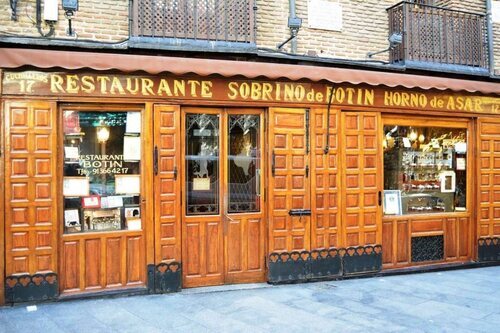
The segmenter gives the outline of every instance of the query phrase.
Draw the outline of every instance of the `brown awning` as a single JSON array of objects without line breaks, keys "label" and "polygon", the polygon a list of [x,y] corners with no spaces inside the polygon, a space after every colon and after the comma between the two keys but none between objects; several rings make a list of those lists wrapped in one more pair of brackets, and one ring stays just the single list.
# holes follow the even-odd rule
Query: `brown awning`
[{"label": "brown awning", "polygon": [[70,70],[83,69],[89,69],[102,71],[109,70],[118,70],[124,72],[144,71],[150,74],[167,73],[178,75],[183,75],[191,73],[203,76],[207,76],[217,74],[225,77],[242,76],[249,78],[263,77],[269,79],[309,80],[314,81],[326,80],[335,83],[366,84],[374,86],[382,85],[390,87],[397,87],[446,90],[476,92],[486,94],[500,94],[500,84],[495,82],[488,82],[398,73],[327,67],[319,67],[311,65],[296,65],[239,61],[203,59],[193,59],[176,57],[85,52],[0,48],[0,67],[13,69],[25,66],[31,66],[42,69],[61,68]]}]

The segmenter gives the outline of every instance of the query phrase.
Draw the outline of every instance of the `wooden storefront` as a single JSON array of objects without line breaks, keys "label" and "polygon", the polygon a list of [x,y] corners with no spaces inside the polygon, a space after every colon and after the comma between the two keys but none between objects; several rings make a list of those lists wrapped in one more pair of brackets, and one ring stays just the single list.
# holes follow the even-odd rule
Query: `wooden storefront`
[{"label": "wooden storefront", "polygon": [[194,60],[198,67],[184,70],[151,57],[151,65],[134,56],[94,59],[83,54],[75,61],[67,53],[44,51],[63,60],[31,64],[18,57],[2,69],[1,105],[0,224],[1,303],[38,300],[108,291],[169,292],[188,287],[268,281],[274,283],[375,273],[384,270],[500,260],[498,254],[500,223],[500,90],[495,83],[435,79],[344,70],[337,73],[337,81],[317,73],[323,69],[299,65],[302,74],[279,75],[280,64],[240,65],[229,74],[224,61]]}]

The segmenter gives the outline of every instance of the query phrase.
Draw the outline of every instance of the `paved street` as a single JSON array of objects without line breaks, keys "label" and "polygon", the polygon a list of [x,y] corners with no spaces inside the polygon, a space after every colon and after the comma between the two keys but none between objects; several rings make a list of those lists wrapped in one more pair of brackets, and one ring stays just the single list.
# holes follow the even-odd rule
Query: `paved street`
[{"label": "paved street", "polygon": [[26,305],[0,308],[0,333],[23,332],[121,332],[280,332],[500,332],[500,266],[493,267],[430,273],[275,286],[257,284],[220,288],[202,288],[186,290],[176,294],[126,297],[69,301],[36,305],[38,310],[29,312]]}]

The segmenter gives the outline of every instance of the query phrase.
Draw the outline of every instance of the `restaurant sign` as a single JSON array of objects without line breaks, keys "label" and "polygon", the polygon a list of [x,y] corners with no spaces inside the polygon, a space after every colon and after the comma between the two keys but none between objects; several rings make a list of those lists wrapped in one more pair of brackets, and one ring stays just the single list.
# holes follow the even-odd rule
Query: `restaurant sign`
[{"label": "restaurant sign", "polygon": [[450,93],[438,93],[419,90],[387,89],[358,85],[335,85],[320,83],[288,82],[246,80],[236,80],[216,78],[182,78],[170,76],[139,76],[133,75],[52,73],[29,71],[25,72],[3,72],[3,94],[8,95],[56,96],[121,97],[227,101],[240,101],[260,103],[323,104],[341,106],[356,106],[453,111],[500,114],[500,98]]}]

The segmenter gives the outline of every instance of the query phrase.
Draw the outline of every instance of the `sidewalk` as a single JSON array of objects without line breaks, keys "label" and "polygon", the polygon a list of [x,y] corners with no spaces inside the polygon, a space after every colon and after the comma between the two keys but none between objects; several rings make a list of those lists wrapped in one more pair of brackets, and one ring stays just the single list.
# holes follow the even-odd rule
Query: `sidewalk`
[{"label": "sidewalk", "polygon": [[27,332],[48,332],[52,333],[69,332],[139,332],[143,333],[170,332],[331,332],[500,332],[500,266],[493,267],[430,273],[276,286],[260,284],[210,288],[187,289],[175,294],[83,300],[38,304],[37,311],[28,312],[26,305],[0,308],[0,333]]}]

